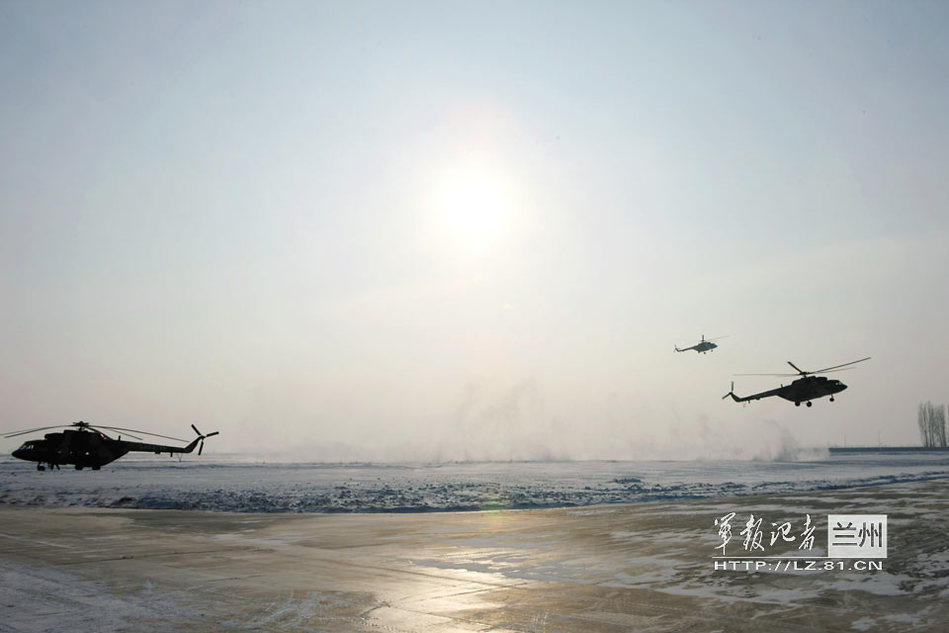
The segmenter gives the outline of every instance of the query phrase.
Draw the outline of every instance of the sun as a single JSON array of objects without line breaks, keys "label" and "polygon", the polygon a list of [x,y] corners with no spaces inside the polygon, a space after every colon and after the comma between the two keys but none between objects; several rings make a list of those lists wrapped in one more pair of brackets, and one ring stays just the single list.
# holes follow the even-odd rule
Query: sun
[{"label": "sun", "polygon": [[447,170],[439,177],[435,199],[435,209],[441,234],[447,245],[462,248],[472,255],[486,255],[498,246],[509,230],[513,205],[511,188],[501,175],[486,168],[468,167],[457,169]]}]

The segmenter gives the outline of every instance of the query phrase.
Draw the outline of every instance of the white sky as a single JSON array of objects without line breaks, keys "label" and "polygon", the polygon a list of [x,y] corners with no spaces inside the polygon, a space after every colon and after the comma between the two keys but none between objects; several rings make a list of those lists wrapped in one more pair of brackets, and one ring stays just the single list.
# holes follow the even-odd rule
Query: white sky
[{"label": "white sky", "polygon": [[[1,2],[0,7],[0,396],[4,431],[82,420],[189,437],[189,424],[223,433],[208,448],[331,460],[707,457],[768,457],[783,444],[917,443],[916,408],[921,401],[948,402],[949,214],[949,6],[942,2],[702,2],[553,3],[549,2],[160,2]],[[809,409],[775,398],[743,406],[720,399],[734,379],[739,395],[775,387],[782,378],[734,377],[733,373],[817,369],[868,356],[874,359],[836,376],[851,386],[832,403],[822,398]],[[712,355],[674,354],[703,335],[725,337]]]}]

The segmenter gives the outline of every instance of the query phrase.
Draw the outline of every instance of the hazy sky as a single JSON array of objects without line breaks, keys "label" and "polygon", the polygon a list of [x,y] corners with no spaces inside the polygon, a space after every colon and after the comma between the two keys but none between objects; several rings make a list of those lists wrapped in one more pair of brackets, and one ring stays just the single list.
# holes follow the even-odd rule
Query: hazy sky
[{"label": "hazy sky", "polygon": [[[916,411],[920,401],[949,402],[949,5],[943,2],[204,2],[1,2],[0,17],[0,395],[4,431],[81,420],[190,437],[189,424],[222,433],[208,449],[341,460],[705,457],[770,457],[784,445],[918,443]],[[733,379],[739,395],[767,389],[790,379],[732,376],[736,373],[817,369],[867,356],[873,359],[837,376],[851,389],[806,409],[777,398],[742,405],[720,399]],[[725,337],[711,355],[673,353],[704,335]]]}]

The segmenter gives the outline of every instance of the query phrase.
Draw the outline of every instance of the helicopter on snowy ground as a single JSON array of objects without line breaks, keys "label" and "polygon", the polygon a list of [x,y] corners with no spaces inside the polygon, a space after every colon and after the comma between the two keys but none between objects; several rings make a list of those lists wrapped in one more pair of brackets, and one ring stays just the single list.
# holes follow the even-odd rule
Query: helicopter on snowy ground
[{"label": "helicopter on snowy ground", "polygon": [[798,407],[803,401],[808,408],[812,406],[812,400],[826,396],[830,396],[830,401],[835,401],[834,395],[846,389],[847,385],[838,380],[829,379],[815,374],[842,370],[847,367],[870,359],[869,357],[843,364],[822,369],[813,372],[803,371],[788,360],[788,364],[797,371],[797,374],[737,374],[747,376],[757,375],[776,376],[801,376],[787,386],[783,385],[777,388],[742,397],[738,396],[734,393],[734,382],[732,382],[731,389],[723,398],[731,397],[735,402],[744,402],[773,396],[777,396],[792,402]]},{"label": "helicopter on snowy ground", "polygon": [[698,353],[705,353],[713,350],[719,346],[711,341],[718,340],[726,337],[718,337],[714,339],[706,340],[703,334],[700,342],[695,345],[681,349],[675,346],[675,352],[683,352],[691,350],[694,350]]},{"label": "helicopter on snowy ground", "polygon": [[47,467],[59,469],[61,465],[74,465],[77,471],[87,467],[97,470],[130,452],[144,452],[177,454],[190,453],[198,446],[198,455],[202,453],[205,439],[217,435],[219,431],[203,434],[191,424],[198,437],[184,447],[121,440],[121,435],[114,439],[100,429],[125,432],[129,436],[140,440],[136,433],[182,442],[187,440],[119,427],[99,426],[80,421],[72,424],[41,427],[12,433],[2,436],[8,438],[50,429],[65,428],[62,432],[46,433],[43,439],[28,440],[11,454],[15,458],[37,462],[37,470],[44,471]]}]

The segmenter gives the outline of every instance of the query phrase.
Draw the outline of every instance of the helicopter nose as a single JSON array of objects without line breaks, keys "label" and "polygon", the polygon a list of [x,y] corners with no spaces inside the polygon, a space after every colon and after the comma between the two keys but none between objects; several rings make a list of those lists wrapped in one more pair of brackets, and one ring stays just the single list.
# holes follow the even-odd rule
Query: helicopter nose
[{"label": "helicopter nose", "polygon": [[15,450],[11,453],[12,457],[22,459],[24,458],[24,450],[21,448]]}]

